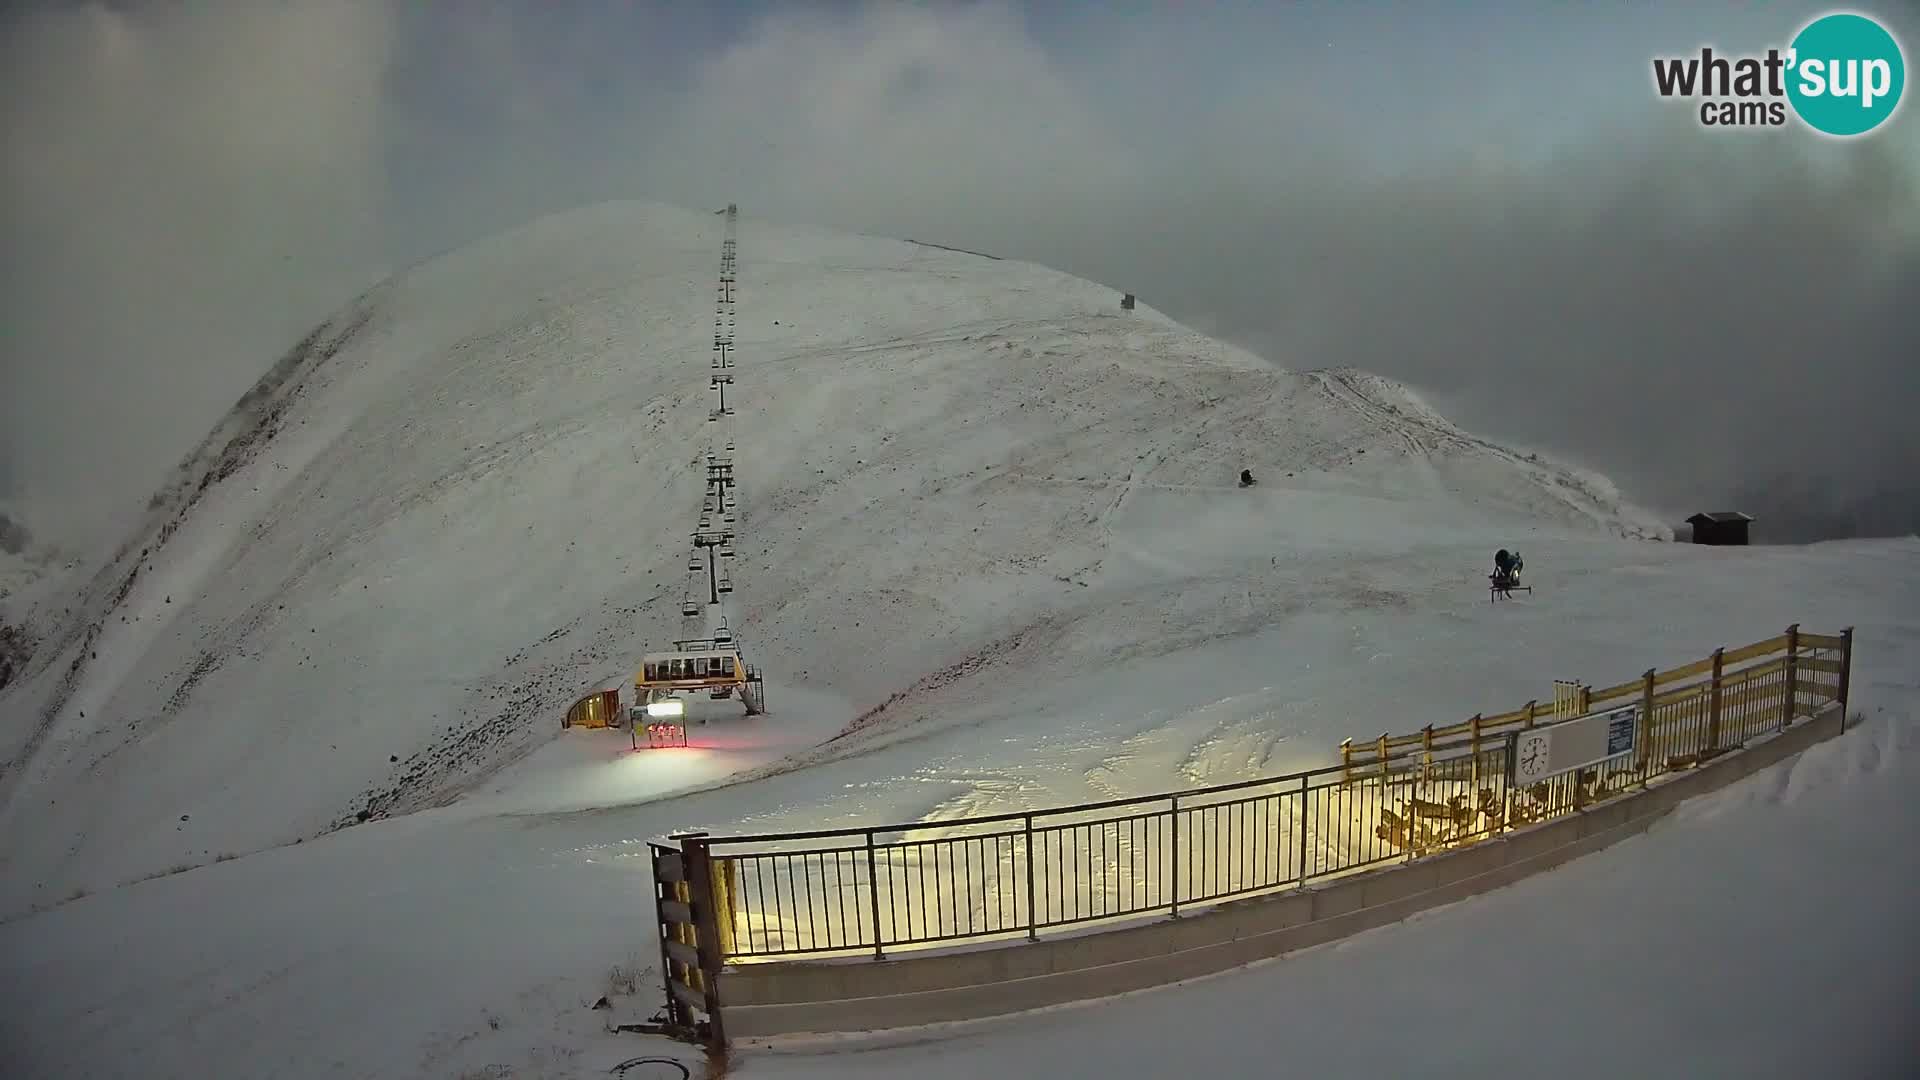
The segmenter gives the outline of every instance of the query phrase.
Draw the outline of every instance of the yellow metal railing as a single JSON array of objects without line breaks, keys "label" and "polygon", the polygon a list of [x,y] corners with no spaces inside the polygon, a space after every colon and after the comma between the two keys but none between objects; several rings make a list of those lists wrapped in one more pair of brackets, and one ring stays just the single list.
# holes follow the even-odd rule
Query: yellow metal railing
[{"label": "yellow metal railing", "polygon": [[[1556,681],[1551,703],[1534,700],[1516,710],[1492,715],[1478,714],[1463,722],[1399,735],[1385,734],[1364,743],[1344,739],[1340,745],[1343,776],[1349,780],[1395,773],[1420,766],[1438,752],[1465,748],[1475,753],[1515,731],[1637,701],[1643,708],[1638,768],[1662,752],[1710,756],[1802,714],[1807,716],[1829,701],[1845,699],[1852,635],[1850,628],[1837,635],[1805,633],[1796,624],[1780,635],[1734,649],[1718,649],[1707,657],[1664,671],[1651,669],[1634,679],[1598,689],[1576,682]],[[1691,737],[1700,744],[1691,750],[1675,750]]]},{"label": "yellow metal railing", "polygon": [[[1040,934],[1204,906],[1296,888],[1469,845],[1630,793],[1663,774],[1689,769],[1846,700],[1853,631],[1834,636],[1801,633],[1796,626],[1781,636],[1598,690],[1573,680],[1557,684],[1554,699],[1504,713],[1342,747],[1341,763],[1315,770],[1101,802],[967,818],[702,839],[714,870],[708,888],[722,954],[733,961],[861,951],[877,957],[939,943],[973,939],[1037,940]],[[1594,765],[1567,769],[1532,783],[1518,779],[1515,764],[1524,729],[1635,703],[1632,748]]]}]

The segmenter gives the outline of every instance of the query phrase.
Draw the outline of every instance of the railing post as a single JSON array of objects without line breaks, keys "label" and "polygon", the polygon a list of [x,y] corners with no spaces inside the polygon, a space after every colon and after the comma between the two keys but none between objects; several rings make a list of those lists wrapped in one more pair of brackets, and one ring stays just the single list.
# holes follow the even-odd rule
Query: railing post
[{"label": "railing post", "polygon": [[1308,837],[1307,832],[1309,783],[1307,774],[1301,774],[1301,799],[1299,823],[1299,884],[1304,887],[1309,876],[1307,867],[1308,847]]},{"label": "railing post", "polygon": [[1717,753],[1720,748],[1720,737],[1722,722],[1722,713],[1723,691],[1722,687],[1724,647],[1718,647],[1712,655],[1712,666],[1709,699],[1709,717],[1708,734],[1706,750],[1710,753]]},{"label": "railing post", "polygon": [[1431,783],[1431,773],[1433,738],[1433,727],[1431,722],[1422,728],[1422,754],[1421,783],[1425,785]]},{"label": "railing post", "polygon": [[698,956],[701,981],[709,1023],[708,1045],[715,1050],[724,1050],[727,1045],[722,1016],[718,979],[724,960],[720,947],[714,891],[714,877],[708,833],[682,834],[680,840],[695,927],[695,946]]},{"label": "railing post", "polygon": [[1390,779],[1389,752],[1389,733],[1383,732],[1378,738],[1376,745],[1376,752],[1380,762],[1381,776],[1383,787]]},{"label": "railing post", "polygon": [[[671,986],[674,974],[668,943],[671,934],[676,942],[679,938],[670,927],[660,906],[670,895],[677,901],[679,895],[672,883],[661,881],[657,871],[665,848],[649,843],[650,857],[655,873],[655,906],[660,948],[661,974],[668,984],[666,990],[666,1005],[669,1022],[676,1027],[691,1030],[695,1024],[686,1007],[672,991]],[[678,850],[679,855],[685,868],[684,850]]]},{"label": "railing post", "polygon": [[878,897],[875,848],[873,831],[866,831],[865,836],[865,849],[868,872],[870,909],[875,934],[874,951],[874,959],[879,960],[884,958],[883,945],[883,935],[881,930]]},{"label": "railing post", "polygon": [[1840,730],[1843,734],[1846,729],[1854,627],[1846,627],[1841,636],[1843,640],[1838,699],[1840,703]]},{"label": "railing post", "polygon": [[1785,664],[1786,686],[1785,705],[1779,726],[1783,730],[1792,725],[1797,706],[1797,663],[1798,623],[1788,626],[1786,633],[1787,638]]},{"label": "railing post", "polygon": [[1639,749],[1636,755],[1641,787],[1646,788],[1650,778],[1650,764],[1653,753],[1652,741],[1653,727],[1653,707],[1657,669],[1650,668],[1644,673],[1638,737]]},{"label": "railing post", "polygon": [[1037,914],[1035,906],[1035,863],[1032,813],[1027,813],[1024,818],[1024,841],[1026,856],[1026,868],[1025,879],[1027,910],[1027,936],[1029,941],[1037,941]]},{"label": "railing post", "polygon": [[1180,846],[1179,842],[1180,820],[1177,794],[1170,796],[1170,832],[1171,836],[1170,851],[1172,866],[1171,899],[1170,912],[1172,918],[1179,918],[1180,882]]},{"label": "railing post", "polygon": [[1504,760],[1502,828],[1508,831],[1513,828],[1514,797],[1516,778],[1518,732],[1510,730],[1504,734]]},{"label": "railing post", "polygon": [[1477,713],[1470,719],[1471,757],[1471,785],[1474,789],[1475,798],[1477,799],[1481,778],[1481,732],[1482,714]]},{"label": "railing post", "polygon": [[1342,787],[1350,786],[1351,781],[1351,770],[1352,744],[1351,737],[1341,739],[1340,750],[1342,761]]}]

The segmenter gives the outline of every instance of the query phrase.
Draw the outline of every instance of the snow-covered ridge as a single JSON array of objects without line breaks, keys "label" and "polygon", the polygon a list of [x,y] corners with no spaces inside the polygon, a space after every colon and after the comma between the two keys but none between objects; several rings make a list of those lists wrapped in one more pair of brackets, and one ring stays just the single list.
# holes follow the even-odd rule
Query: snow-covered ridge
[{"label": "snow-covered ridge", "polygon": [[[574,696],[614,678],[675,630],[689,513],[699,502],[713,286],[722,223],[714,214],[615,203],[554,216],[409,269],[373,291],[290,353],[185,463],[134,538],[78,593],[20,681],[3,692],[6,907],[315,835],[342,824],[443,803],[550,737]],[[1415,540],[1472,546],[1445,574],[1473,578],[1487,528],[1588,537],[1650,534],[1650,520],[1566,468],[1521,458],[1461,432],[1396,384],[1348,371],[1288,372],[1188,329],[1146,306],[1122,312],[1117,291],[1041,267],[897,241],[745,221],[740,232],[741,531],[737,630],[773,683],[812,687],[883,712],[821,755],[851,753],[962,715],[949,706],[998,690],[1256,631],[1293,612],[1389,608],[1454,582],[1405,580],[1393,564]],[[1243,466],[1261,483],[1234,490]]]},{"label": "snow-covered ridge", "polygon": [[[46,611],[23,612],[51,637],[37,646],[29,663],[16,675],[19,683],[57,679],[31,726],[10,721],[1,730],[7,755],[0,759],[0,800],[8,796],[19,779],[18,770],[55,728],[60,714],[103,646],[136,652],[144,643],[135,635],[114,633],[107,621],[128,600],[143,572],[152,572],[159,557],[212,487],[252,461],[279,431],[289,406],[303,389],[303,379],[364,325],[368,314],[363,301],[336,318],[315,328],[286,354],[243,396],[202,443],[175,468],[173,479],[149,499],[143,523],[65,603],[58,618]],[[201,582],[176,578],[183,595]]]}]

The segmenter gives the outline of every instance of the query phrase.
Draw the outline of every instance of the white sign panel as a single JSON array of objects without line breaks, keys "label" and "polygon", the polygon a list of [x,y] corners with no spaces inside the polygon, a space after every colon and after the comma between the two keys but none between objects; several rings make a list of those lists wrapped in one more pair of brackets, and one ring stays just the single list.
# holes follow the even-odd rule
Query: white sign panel
[{"label": "white sign panel", "polygon": [[1586,768],[1633,752],[1636,747],[1639,709],[1636,705],[1594,714],[1556,724],[1520,731],[1515,742],[1514,777],[1517,782],[1530,784],[1570,771]]}]

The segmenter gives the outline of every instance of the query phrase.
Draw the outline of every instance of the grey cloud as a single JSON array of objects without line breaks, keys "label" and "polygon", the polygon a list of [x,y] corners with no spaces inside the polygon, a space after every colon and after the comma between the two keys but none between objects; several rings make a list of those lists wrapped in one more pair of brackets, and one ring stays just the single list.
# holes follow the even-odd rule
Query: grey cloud
[{"label": "grey cloud", "polygon": [[376,103],[389,40],[385,12],[367,4],[319,2],[292,5],[225,4],[148,9],[93,4],[42,8],[10,14],[1,47],[8,88],[0,112],[6,156],[0,176],[6,281],[0,312],[8,329],[0,403],[14,483],[34,505],[35,523],[56,532],[108,530],[305,327],[362,286],[371,268],[380,199],[380,136]]},{"label": "grey cloud", "polygon": [[[400,265],[545,212],[607,198],[659,199],[699,207],[737,200],[750,215],[927,239],[1046,263],[1110,284],[1291,368],[1353,364],[1411,381],[1472,426],[1587,462],[1673,515],[1737,500],[1777,539],[1913,526],[1917,446],[1904,410],[1915,387],[1916,163],[1910,108],[1900,130],[1862,144],[1822,144],[1794,131],[1717,138],[1649,99],[1641,52],[1655,39],[1684,50],[1712,19],[1690,12],[1681,31],[1584,21],[1580,33],[1601,58],[1577,75],[1586,112],[1554,112],[1560,145],[1522,135],[1530,113],[1499,67],[1478,67],[1455,83],[1426,40],[1392,41],[1393,23],[1332,6],[1295,17],[1260,10],[1231,26],[1116,16],[1035,30],[1062,8],[997,4],[565,9],[534,17],[515,4],[380,8],[319,4],[133,17],[98,8],[39,19],[34,35],[10,34],[9,81],[42,105],[7,107],[7,228],[9,280],[9,385],[31,437],[7,448],[19,483],[41,490],[100,486],[99,501],[138,499],[147,463],[156,474],[308,326],[383,266]],[[1363,64],[1408,73],[1402,85],[1328,84],[1317,64],[1336,39]],[[1553,73],[1558,38],[1534,25],[1526,86]],[[1443,18],[1420,33],[1473,36]]]}]

